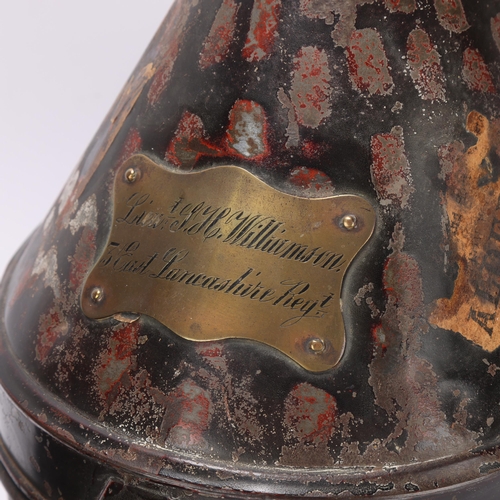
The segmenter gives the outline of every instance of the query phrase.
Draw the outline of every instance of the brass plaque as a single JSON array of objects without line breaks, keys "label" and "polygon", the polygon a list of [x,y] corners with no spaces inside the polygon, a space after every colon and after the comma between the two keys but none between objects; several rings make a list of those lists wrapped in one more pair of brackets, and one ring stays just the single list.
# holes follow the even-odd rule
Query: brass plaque
[{"label": "brass plaque", "polygon": [[375,212],[367,201],[357,195],[343,195],[312,199],[294,196],[274,189],[244,169],[234,166],[220,166],[192,173],[174,172],[142,155],[136,155],[129,159],[119,171],[115,180],[113,226],[105,249],[86,281],[82,296],[82,309],[89,318],[99,319],[122,313],[146,314],[154,318],[185,339],[203,341],[237,338],[259,341],[280,350],[308,370],[317,372],[329,369],[338,363],[344,351],[345,335],[340,296],[343,278],[350,263],[372,234],[375,223]]}]

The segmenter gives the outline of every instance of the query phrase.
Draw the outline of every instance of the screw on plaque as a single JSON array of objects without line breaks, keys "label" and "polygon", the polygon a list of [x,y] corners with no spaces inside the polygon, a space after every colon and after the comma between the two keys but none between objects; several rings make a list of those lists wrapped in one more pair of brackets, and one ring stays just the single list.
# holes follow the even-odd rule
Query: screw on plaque
[{"label": "screw on plaque", "polygon": [[357,223],[357,220],[355,215],[350,214],[344,216],[341,221],[341,225],[346,229],[350,231],[351,230],[355,228]]},{"label": "screw on plaque", "polygon": [[139,173],[138,169],[136,168],[130,167],[132,168],[128,168],[125,173],[125,178],[128,182],[132,184],[133,183],[137,180]]},{"label": "screw on plaque", "polygon": [[319,354],[325,351],[326,346],[325,345],[324,341],[318,338],[314,338],[316,339],[311,339],[308,344],[308,346],[309,350],[313,352],[315,354]]},{"label": "screw on plaque", "polygon": [[97,303],[101,302],[104,296],[104,293],[102,288],[98,287],[94,287],[91,291],[90,293],[90,297],[92,301],[93,302],[97,304]]}]

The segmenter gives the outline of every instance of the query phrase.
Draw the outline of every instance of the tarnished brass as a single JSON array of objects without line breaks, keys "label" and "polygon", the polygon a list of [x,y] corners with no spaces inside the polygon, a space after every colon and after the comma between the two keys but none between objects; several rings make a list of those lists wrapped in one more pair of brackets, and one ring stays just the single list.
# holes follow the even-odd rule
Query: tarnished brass
[{"label": "tarnished brass", "polygon": [[[375,212],[367,201],[357,195],[341,195],[314,199],[297,197],[274,189],[244,169],[234,166],[220,166],[193,173],[174,172],[142,155],[135,155],[122,166],[115,179],[113,224],[106,247],[86,281],[82,296],[82,308],[88,317],[98,319],[121,313],[148,314],[185,339],[200,341],[241,338],[259,341],[280,350],[309,371],[325,371],[339,362],[345,347],[345,335],[340,296],[343,278],[350,263],[372,234],[375,223]],[[346,216],[356,223],[345,225]],[[99,301],[94,296],[96,288],[100,290]],[[134,182],[129,181],[130,172],[134,172]]]}]

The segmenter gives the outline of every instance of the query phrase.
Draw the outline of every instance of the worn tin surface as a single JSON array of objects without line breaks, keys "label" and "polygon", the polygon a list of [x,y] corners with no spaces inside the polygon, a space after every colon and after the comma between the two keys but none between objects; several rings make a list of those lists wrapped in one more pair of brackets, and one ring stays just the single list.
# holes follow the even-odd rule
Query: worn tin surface
[{"label": "worn tin surface", "polygon": [[[499,174],[500,2],[472,0],[254,0],[187,0],[177,2],[46,220],[17,255],[2,282],[2,319],[0,345],[2,463],[30,498],[157,498],[187,495],[245,498],[251,496],[364,496],[465,499],[496,498],[500,464],[500,342],[497,315],[500,283]],[[171,169],[195,172],[229,163],[247,170],[272,187],[303,197],[359,195],[376,208],[376,232],[354,261],[345,276],[341,297],[347,347],[339,365],[322,373],[311,373],[268,345],[236,338],[202,344],[182,339],[149,315],[91,320],[81,310],[80,299],[86,277],[105,248],[112,223],[114,181],[126,159],[140,152]],[[70,482],[60,471],[60,462],[76,473]]]}]

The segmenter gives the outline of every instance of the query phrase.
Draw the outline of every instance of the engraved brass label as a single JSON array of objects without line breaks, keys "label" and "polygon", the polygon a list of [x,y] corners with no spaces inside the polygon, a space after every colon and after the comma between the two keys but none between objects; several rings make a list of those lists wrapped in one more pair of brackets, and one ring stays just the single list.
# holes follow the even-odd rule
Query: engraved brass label
[{"label": "engraved brass label", "polygon": [[337,365],[344,351],[345,335],[340,296],[343,278],[350,263],[372,234],[375,223],[375,213],[370,204],[358,195],[343,195],[314,199],[297,197],[272,188],[244,169],[234,166],[220,166],[193,173],[173,172],[142,155],[136,155],[128,160],[119,171],[115,181],[113,225],[105,249],[87,279],[82,296],[82,309],[89,318],[99,319],[122,313],[148,314],[185,339],[203,341],[237,338],[256,340],[278,349],[310,371],[324,371]]}]

